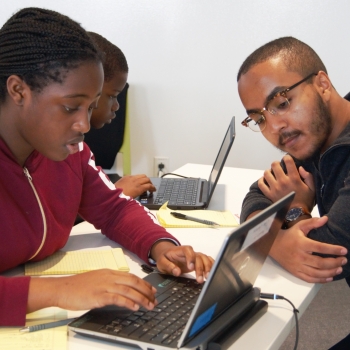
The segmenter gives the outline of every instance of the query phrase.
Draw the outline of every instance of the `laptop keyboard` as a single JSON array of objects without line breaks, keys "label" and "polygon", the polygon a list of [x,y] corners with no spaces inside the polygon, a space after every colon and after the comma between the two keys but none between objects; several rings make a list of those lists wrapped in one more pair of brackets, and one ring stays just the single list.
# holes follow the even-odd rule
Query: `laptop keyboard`
[{"label": "laptop keyboard", "polygon": [[124,313],[122,318],[117,317],[111,322],[100,329],[102,332],[160,345],[170,346],[176,346],[179,339],[191,314],[192,310],[204,284],[198,284],[195,280],[189,279],[181,279],[172,288],[163,293],[155,296],[159,304],[151,311],[141,308],[135,312],[130,311],[129,315]]},{"label": "laptop keyboard", "polygon": [[170,178],[166,179],[162,179],[161,183],[156,193],[156,197],[153,203],[160,205],[168,201],[168,205],[195,205],[197,200],[198,186],[199,179],[173,179]]}]

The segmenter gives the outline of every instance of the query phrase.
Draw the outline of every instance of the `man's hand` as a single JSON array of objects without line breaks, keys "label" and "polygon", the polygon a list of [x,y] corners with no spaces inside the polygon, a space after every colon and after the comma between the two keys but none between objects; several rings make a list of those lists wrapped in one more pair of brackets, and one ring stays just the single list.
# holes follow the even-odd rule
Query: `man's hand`
[{"label": "man's hand", "polygon": [[177,276],[188,272],[195,271],[197,283],[203,283],[209,272],[214,262],[212,258],[204,254],[195,252],[191,246],[176,246],[172,243],[168,241],[159,241],[154,244],[151,251],[151,255],[154,260],[157,261],[157,267],[160,272]]},{"label": "man's hand", "polygon": [[280,162],[273,162],[270,169],[265,171],[263,176],[258,182],[259,189],[263,192],[263,194],[273,202],[277,201],[292,191],[296,193],[292,203],[290,207],[303,207],[311,212],[314,206],[315,196],[315,189],[313,179],[311,174],[307,172],[301,167],[297,169],[294,161],[291,156],[287,155],[283,158],[287,171],[287,175],[282,168]]},{"label": "man's hand", "polygon": [[[291,228],[287,230],[280,230],[280,231],[270,251],[270,256],[280,263],[284,268],[295,276],[300,278],[305,281],[312,283],[324,283],[332,281],[334,277],[342,272],[342,266],[347,263],[347,259],[343,256],[347,254],[347,249],[341,246],[323,243],[309,239],[307,235],[310,230],[323,226],[329,219],[325,216],[321,218],[314,218],[300,221]],[[323,258],[312,253],[317,253],[334,255],[339,257],[333,258]]]},{"label": "man's hand", "polygon": [[149,310],[153,309],[156,304],[155,297],[156,289],[152,287],[149,283],[130,273],[122,272],[106,269],[102,269],[67,277],[55,278],[31,278],[29,290],[27,313],[43,308],[53,306],[57,306],[64,309],[73,310],[83,310],[101,307],[108,305],[115,305],[136,311],[142,306]]},{"label": "man's hand", "polygon": [[125,176],[123,177],[115,183],[115,187],[120,188],[122,188],[124,194],[134,198],[138,196],[147,191],[152,192],[156,191],[156,189],[149,178],[145,175],[143,174],[139,174],[141,175],[135,175]]}]

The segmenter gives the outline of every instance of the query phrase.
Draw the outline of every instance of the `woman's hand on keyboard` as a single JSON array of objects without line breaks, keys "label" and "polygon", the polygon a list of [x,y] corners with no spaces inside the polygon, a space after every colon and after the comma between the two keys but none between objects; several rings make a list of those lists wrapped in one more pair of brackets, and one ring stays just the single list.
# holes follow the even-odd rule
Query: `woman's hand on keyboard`
[{"label": "woman's hand on keyboard", "polygon": [[70,310],[83,310],[101,307],[108,305],[115,305],[137,311],[141,306],[151,311],[157,303],[155,299],[156,289],[144,280],[130,273],[123,272],[106,269],[102,269],[72,276],[53,278],[31,278],[29,292],[28,305],[27,312],[35,311],[44,307],[55,306]]},{"label": "woman's hand on keyboard", "polygon": [[214,262],[213,258],[202,253],[195,252],[191,246],[175,246],[172,242],[163,240],[155,243],[151,251],[151,256],[157,263],[157,267],[160,272],[173,275],[178,276],[184,273],[195,271],[197,283],[198,282],[202,284],[207,277]]}]

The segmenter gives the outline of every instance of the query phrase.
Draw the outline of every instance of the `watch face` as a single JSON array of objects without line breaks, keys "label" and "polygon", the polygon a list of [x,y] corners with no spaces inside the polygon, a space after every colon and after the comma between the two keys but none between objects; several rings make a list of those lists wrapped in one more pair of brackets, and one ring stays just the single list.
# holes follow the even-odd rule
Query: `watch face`
[{"label": "watch face", "polygon": [[286,220],[289,221],[293,221],[300,217],[300,216],[304,214],[302,208],[293,208],[289,210],[286,216]]}]

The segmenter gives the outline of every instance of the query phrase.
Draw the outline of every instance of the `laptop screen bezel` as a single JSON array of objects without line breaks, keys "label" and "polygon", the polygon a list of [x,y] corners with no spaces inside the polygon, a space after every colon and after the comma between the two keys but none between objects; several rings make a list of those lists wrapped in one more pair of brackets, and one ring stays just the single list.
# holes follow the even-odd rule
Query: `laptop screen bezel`
[{"label": "laptop screen bezel", "polygon": [[[214,191],[219,179],[229,154],[234,141],[236,135],[235,130],[235,117],[233,116],[221,145],[213,166],[208,179],[208,192],[207,205],[208,205],[213,195]],[[226,139],[229,138],[228,145],[226,149],[224,148]],[[212,180],[213,174],[217,170],[216,176]],[[220,163],[221,155],[224,154],[222,161]]]}]

